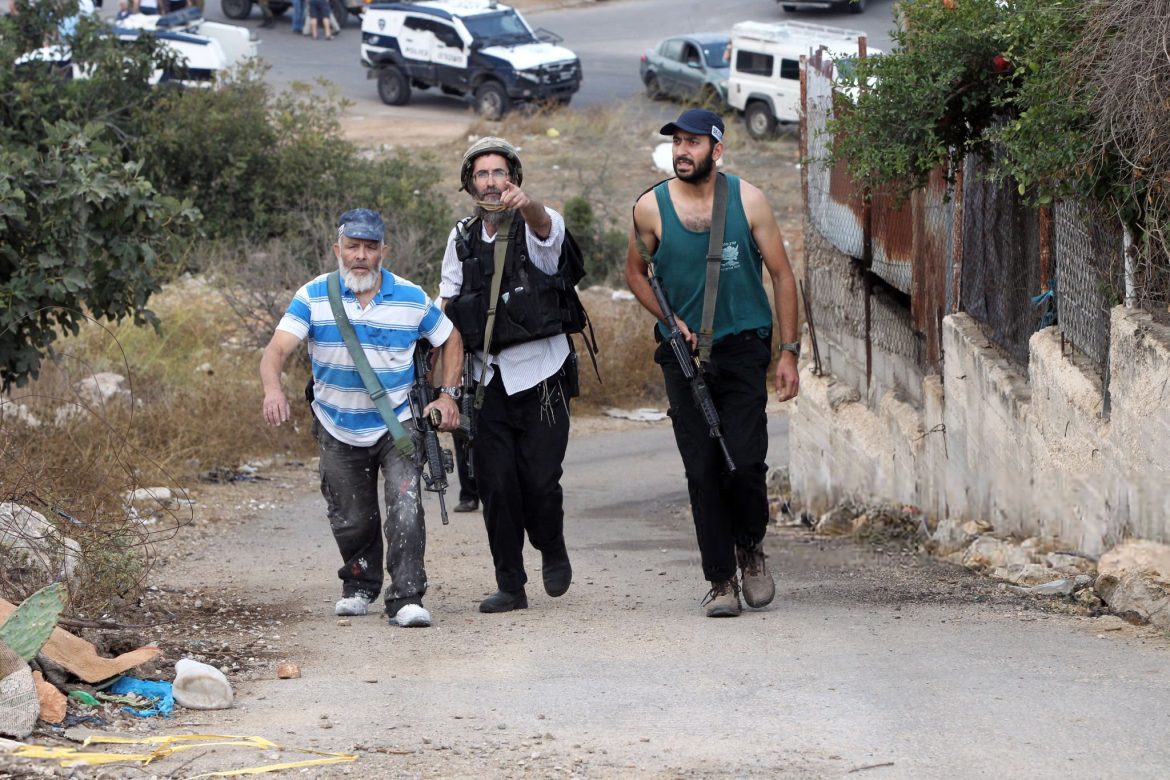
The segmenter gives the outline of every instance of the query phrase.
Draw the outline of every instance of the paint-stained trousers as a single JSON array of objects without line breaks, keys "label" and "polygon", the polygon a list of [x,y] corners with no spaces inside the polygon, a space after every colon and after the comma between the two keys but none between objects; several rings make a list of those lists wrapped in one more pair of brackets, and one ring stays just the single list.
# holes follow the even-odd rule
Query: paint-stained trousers
[{"label": "paint-stained trousers", "polygon": [[[360,592],[374,600],[383,589],[383,530],[385,534],[385,565],[392,580],[384,596],[388,613],[395,614],[404,603],[419,603],[427,588],[427,580],[424,566],[425,526],[420,487],[420,471],[413,459],[402,457],[388,433],[369,447],[356,447],[337,440],[314,419],[313,431],[319,445],[321,489],[327,505],[327,517],[344,563],[337,573],[343,584],[342,596],[350,596]],[[380,515],[378,497],[378,473],[383,477],[386,514],[384,527]]]},{"label": "paint-stained trousers", "polygon": [[766,406],[767,398],[767,370],[771,358],[770,335],[753,331],[723,338],[713,346],[709,369],[703,374],[719,415],[723,435],[736,467],[734,474],[728,474],[718,442],[711,438],[704,418],[694,402],[691,390],[668,343],[661,342],[654,355],[663,372],[677,445],[683,460],[704,575],[709,582],[722,582],[737,575],[736,546],[751,546],[764,539],[768,518],[765,459],[768,445]]},{"label": "paint-stained trousers", "polygon": [[563,531],[563,495],[560,481],[569,432],[569,400],[565,391],[563,369],[531,389],[508,396],[498,372],[485,388],[483,405],[477,420],[476,436],[472,450],[476,483],[481,499],[498,588],[513,592],[521,589],[527,581],[523,560],[524,533],[536,549],[556,558],[566,555]]}]

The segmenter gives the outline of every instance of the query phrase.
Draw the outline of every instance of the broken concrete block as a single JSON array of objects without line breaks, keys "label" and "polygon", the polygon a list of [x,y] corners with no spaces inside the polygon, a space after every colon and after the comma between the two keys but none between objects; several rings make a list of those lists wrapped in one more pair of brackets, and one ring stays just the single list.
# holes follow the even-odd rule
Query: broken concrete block
[{"label": "broken concrete block", "polygon": [[51,683],[45,680],[40,671],[34,671],[33,677],[39,704],[39,719],[48,723],[57,724],[64,722],[67,710],[67,700],[65,695]]},{"label": "broken concrete block", "polygon": [[1170,628],[1170,546],[1141,540],[1122,543],[1102,556],[1098,564],[1098,575],[1095,586],[1097,593],[1115,612],[1134,612],[1143,619],[1162,628]]}]

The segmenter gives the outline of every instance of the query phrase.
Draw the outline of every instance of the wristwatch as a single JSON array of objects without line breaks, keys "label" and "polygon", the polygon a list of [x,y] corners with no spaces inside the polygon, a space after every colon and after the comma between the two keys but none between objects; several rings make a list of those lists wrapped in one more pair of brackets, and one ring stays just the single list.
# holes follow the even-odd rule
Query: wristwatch
[{"label": "wristwatch", "polygon": [[799,340],[794,342],[784,342],[780,344],[779,349],[780,352],[791,352],[799,359],[801,352],[801,343]]},{"label": "wristwatch", "polygon": [[463,391],[462,387],[458,386],[443,386],[439,388],[440,392],[449,395],[452,399],[457,401],[461,399]]}]

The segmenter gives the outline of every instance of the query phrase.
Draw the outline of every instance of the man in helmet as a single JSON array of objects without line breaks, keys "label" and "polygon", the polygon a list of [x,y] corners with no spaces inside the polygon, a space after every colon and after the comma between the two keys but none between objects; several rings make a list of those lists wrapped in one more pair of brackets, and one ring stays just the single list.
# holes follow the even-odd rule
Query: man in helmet
[{"label": "man in helmet", "polygon": [[566,234],[563,218],[522,189],[523,172],[517,150],[502,138],[486,137],[473,144],[462,158],[461,185],[475,201],[475,212],[451,231],[443,261],[439,296],[445,311],[463,335],[465,348],[474,352],[473,368],[482,385],[478,393],[472,460],[495,570],[497,591],[479,604],[481,613],[505,612],[528,607],[523,551],[525,534],[542,556],[542,581],[548,596],[561,597],[570,587],[572,572],[564,538],[561,478],[569,431],[569,399],[576,395],[576,362],[551,280],[555,282]]}]

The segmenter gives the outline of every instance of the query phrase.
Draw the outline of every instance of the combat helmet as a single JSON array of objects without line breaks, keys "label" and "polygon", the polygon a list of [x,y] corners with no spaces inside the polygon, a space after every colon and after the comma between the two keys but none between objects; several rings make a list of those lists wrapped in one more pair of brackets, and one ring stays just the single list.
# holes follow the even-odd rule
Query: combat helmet
[{"label": "combat helmet", "polygon": [[486,136],[475,142],[466,152],[463,157],[461,169],[461,190],[469,190],[471,182],[473,165],[476,158],[484,154],[491,153],[500,154],[508,160],[512,180],[518,187],[522,182],[522,166],[516,148],[502,137]]}]

